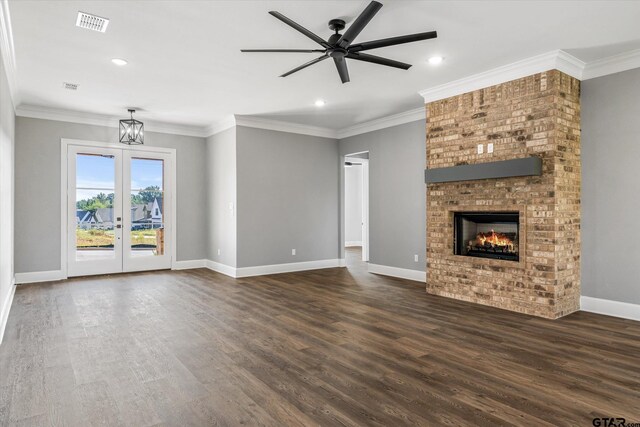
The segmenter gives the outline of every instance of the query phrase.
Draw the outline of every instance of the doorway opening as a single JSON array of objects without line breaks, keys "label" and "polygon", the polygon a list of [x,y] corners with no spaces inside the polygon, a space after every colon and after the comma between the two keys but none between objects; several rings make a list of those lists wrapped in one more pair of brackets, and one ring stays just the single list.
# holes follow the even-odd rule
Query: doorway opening
[{"label": "doorway opening", "polygon": [[344,170],[345,223],[344,234],[345,258],[348,267],[369,261],[369,152],[362,152],[345,155]]}]

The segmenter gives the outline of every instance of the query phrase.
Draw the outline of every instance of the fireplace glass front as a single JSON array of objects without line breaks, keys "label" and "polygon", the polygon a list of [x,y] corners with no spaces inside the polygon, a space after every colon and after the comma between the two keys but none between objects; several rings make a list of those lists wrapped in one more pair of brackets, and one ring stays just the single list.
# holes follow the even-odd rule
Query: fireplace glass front
[{"label": "fireplace glass front", "polygon": [[519,261],[519,212],[455,212],[454,217],[454,254],[458,255],[515,261]]}]

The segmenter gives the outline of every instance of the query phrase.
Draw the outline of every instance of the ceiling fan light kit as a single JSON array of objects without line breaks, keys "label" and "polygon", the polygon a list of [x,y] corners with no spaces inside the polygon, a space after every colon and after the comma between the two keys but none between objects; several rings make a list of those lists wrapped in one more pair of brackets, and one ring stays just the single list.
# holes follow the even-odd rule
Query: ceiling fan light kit
[{"label": "ceiling fan light kit", "polygon": [[279,77],[286,77],[303,69],[332,57],[342,82],[347,84],[350,80],[346,59],[356,60],[407,70],[412,66],[410,64],[364,53],[363,51],[435,38],[437,37],[436,31],[394,37],[353,44],[355,39],[382,7],[382,4],[376,1],[372,1],[342,35],[340,31],[344,30],[346,25],[345,21],[341,19],[333,19],[329,21],[329,27],[334,33],[327,41],[278,12],[274,11],[268,12],[273,16],[306,36],[320,45],[324,49],[244,49],[240,52],[315,53],[322,53],[322,55],[283,74]]}]

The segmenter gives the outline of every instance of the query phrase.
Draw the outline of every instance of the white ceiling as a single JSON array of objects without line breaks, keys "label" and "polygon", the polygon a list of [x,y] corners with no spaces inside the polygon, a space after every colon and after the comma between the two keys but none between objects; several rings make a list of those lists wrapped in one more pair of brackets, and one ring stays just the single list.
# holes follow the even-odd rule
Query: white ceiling
[{"label": "white ceiling", "polygon": [[[352,21],[369,1],[28,1],[8,0],[15,46],[18,94],[22,104],[110,115],[126,115],[127,106],[142,109],[137,118],[185,125],[208,126],[235,113],[337,129],[422,106],[418,91],[559,48],[586,62],[640,48],[640,1],[579,2],[575,1],[388,1],[356,41],[364,41],[437,29],[438,39],[374,50],[370,53],[414,64],[409,72],[357,61],[348,62],[352,82],[342,85],[332,62],[327,60],[283,79],[277,76],[313,58],[314,54],[275,54],[241,53],[240,48],[318,48],[315,43],[266,13],[275,9],[326,39],[331,33],[326,24],[332,17]],[[104,35],[74,26],[78,10],[109,18],[110,24]],[[425,62],[432,55],[444,55],[445,61],[435,68]],[[62,88],[62,81],[80,84],[76,93]],[[130,64],[118,68],[109,60],[124,57]],[[328,105],[318,109],[313,102],[321,97]]]}]

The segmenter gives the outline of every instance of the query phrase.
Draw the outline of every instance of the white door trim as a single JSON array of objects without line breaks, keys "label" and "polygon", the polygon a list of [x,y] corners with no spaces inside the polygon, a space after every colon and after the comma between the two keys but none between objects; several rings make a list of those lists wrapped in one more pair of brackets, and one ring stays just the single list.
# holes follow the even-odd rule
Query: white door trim
[{"label": "white door trim", "polygon": [[170,208],[173,220],[173,225],[171,228],[171,269],[177,269],[177,262],[176,258],[177,250],[177,206],[176,202],[177,198],[177,172],[176,149],[150,146],[134,146],[96,141],[65,138],[61,138],[61,198],[60,202],[61,210],[61,268],[62,278],[68,278],[67,254],[67,233],[68,229],[67,224],[67,219],[68,209],[67,204],[68,182],[67,176],[68,160],[68,146],[73,145],[90,147],[113,148],[142,152],[153,152],[170,154],[172,161],[170,189],[172,196],[170,202]]},{"label": "white door trim", "polygon": [[362,261],[367,262],[369,261],[369,197],[369,159],[362,159],[362,227],[361,225],[362,233]]}]

